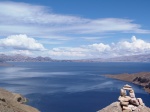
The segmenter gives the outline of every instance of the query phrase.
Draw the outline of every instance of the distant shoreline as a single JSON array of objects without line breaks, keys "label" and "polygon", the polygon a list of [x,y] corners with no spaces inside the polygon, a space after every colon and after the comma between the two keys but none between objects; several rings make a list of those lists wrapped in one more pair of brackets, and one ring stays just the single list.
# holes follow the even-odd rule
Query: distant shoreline
[{"label": "distant shoreline", "polygon": [[14,66],[6,62],[0,62],[0,67],[5,66],[5,67],[10,66]]},{"label": "distant shoreline", "polygon": [[149,93],[150,93],[150,72],[139,72],[141,73],[136,73],[130,74],[126,73],[122,74],[112,75],[111,74],[105,75],[106,77],[119,80],[130,82],[135,84],[138,85],[142,86],[145,91]]}]

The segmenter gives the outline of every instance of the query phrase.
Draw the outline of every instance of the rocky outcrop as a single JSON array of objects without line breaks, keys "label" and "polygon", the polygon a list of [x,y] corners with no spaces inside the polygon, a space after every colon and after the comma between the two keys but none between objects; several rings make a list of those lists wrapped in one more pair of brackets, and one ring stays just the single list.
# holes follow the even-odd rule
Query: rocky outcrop
[{"label": "rocky outcrop", "polygon": [[32,107],[25,104],[27,101],[27,99],[21,95],[16,93],[12,93],[6,90],[0,88],[0,112],[39,112],[39,110],[36,110],[38,109]]},{"label": "rocky outcrop", "polygon": [[[144,103],[143,102],[142,98],[136,98],[135,95],[134,91],[131,86],[127,85],[125,85],[120,91],[120,95],[118,99],[119,101],[120,102],[115,102],[101,110],[97,111],[98,112],[150,112],[150,108],[146,107]],[[129,92],[129,96],[127,96],[127,92]]]},{"label": "rocky outcrop", "polygon": [[97,111],[98,112],[122,112],[122,109],[120,105],[120,102],[115,102],[106,107],[101,110]]}]

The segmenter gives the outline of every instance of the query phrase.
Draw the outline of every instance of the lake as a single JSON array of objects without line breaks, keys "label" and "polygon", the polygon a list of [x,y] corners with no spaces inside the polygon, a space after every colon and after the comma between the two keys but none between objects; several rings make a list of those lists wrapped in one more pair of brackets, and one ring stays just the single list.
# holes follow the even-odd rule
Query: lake
[{"label": "lake", "polygon": [[1,76],[0,81],[0,87],[4,88],[13,92],[21,93],[22,94],[29,99],[28,104],[37,108],[42,112],[95,112],[114,102],[118,99],[120,93],[120,89],[123,85],[128,84],[132,86],[135,91],[137,97],[141,97],[146,105],[146,106],[150,107],[150,95],[143,90],[142,87],[126,82],[107,78],[102,75],[106,74],[110,74],[129,73],[133,73],[150,71],[150,63],[85,63],[63,62],[37,62],[33,63],[29,62],[10,62],[14,65],[11,67],[0,67],[0,72]]}]

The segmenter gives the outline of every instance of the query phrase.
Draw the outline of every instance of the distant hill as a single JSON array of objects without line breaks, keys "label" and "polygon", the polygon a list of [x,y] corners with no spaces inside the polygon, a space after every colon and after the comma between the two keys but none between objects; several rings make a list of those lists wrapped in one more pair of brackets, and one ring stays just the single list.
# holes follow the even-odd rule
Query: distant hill
[{"label": "distant hill", "polygon": [[48,62],[53,61],[51,58],[47,57],[39,57],[41,56],[37,57],[33,57],[25,56],[18,54],[19,55],[15,55],[9,56],[11,55],[0,54],[0,60],[5,61],[9,62],[7,61],[17,62]]},{"label": "distant hill", "polygon": [[10,55],[0,54],[0,62],[10,61],[15,62],[150,62],[150,54],[133,55],[131,56],[123,56],[111,58],[103,59],[105,58],[101,58],[85,59],[71,60],[67,59],[69,60],[60,60],[52,59],[49,57],[40,57],[42,56],[34,57],[24,56],[19,54],[15,55]]},{"label": "distant hill", "polygon": [[125,56],[113,58],[108,59],[108,61],[122,62],[150,62],[150,54],[143,54],[139,55],[135,55],[129,56]]},{"label": "distant hill", "polygon": [[142,55],[137,55],[127,56],[123,56],[111,58],[105,59],[99,58],[95,59],[91,59],[90,61],[97,62],[150,62],[150,54],[140,54]]}]

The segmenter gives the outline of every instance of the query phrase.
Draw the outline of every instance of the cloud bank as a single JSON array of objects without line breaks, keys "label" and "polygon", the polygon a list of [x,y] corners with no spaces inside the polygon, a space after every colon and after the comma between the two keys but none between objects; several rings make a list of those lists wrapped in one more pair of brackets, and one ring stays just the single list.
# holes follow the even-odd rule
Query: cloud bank
[{"label": "cloud bank", "polygon": [[135,24],[133,20],[128,19],[116,18],[102,18],[94,19],[79,17],[80,16],[67,15],[57,14],[51,11],[48,7],[37,5],[33,5],[25,3],[11,2],[0,2],[0,31],[1,36],[5,36],[17,34],[26,34],[33,37],[50,38],[59,39],[63,39],[72,38],[74,34],[75,35],[89,35],[89,33],[92,37],[101,33],[111,32],[134,33],[150,33],[150,31],[141,28],[141,25],[137,24]]},{"label": "cloud bank", "polygon": [[138,39],[134,36],[133,36],[130,41],[122,41],[115,43],[110,44],[98,43],[93,44],[85,46],[82,46],[74,48],[69,47],[59,48],[53,48],[53,49],[49,51],[49,55],[53,57],[54,56],[59,58],[60,57],[66,58],[66,59],[71,57],[72,58],[103,58],[107,58],[121,56],[125,56],[141,54],[150,53],[150,43],[145,41],[141,39]]},{"label": "cloud bank", "polygon": [[33,38],[26,36],[28,35],[23,35],[19,34],[21,35],[12,35],[2,39],[0,39],[0,49],[5,51],[0,53],[11,54],[22,54],[32,56],[47,56],[56,59],[79,59],[98,58],[108,58],[120,56],[125,56],[141,54],[150,53],[150,42],[147,42],[141,39],[137,39],[134,35],[130,40],[126,41],[121,41],[114,43],[109,44],[101,43],[96,43],[88,45],[83,45],[76,47],[57,47],[50,49],[45,48],[41,43],[37,41]]}]

